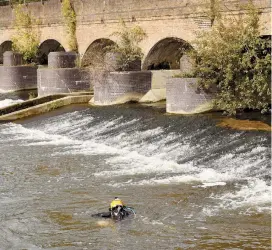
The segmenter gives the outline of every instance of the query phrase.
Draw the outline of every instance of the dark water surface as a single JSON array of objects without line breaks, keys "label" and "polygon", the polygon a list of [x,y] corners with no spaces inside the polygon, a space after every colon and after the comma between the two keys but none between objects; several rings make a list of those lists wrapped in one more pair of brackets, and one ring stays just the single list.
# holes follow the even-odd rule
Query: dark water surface
[{"label": "dark water surface", "polygon": [[[271,177],[270,167],[271,151],[269,132],[238,131],[217,127],[217,119],[210,115],[186,116],[166,115],[164,109],[141,106],[137,104],[109,107],[70,106],[41,116],[28,119],[16,123],[0,124],[0,249],[92,249],[96,250],[107,249],[173,249],[270,249],[271,245],[270,237]],[[91,217],[91,214],[107,210],[113,196],[118,196],[128,205],[134,207],[137,213],[136,217],[116,223]]]}]

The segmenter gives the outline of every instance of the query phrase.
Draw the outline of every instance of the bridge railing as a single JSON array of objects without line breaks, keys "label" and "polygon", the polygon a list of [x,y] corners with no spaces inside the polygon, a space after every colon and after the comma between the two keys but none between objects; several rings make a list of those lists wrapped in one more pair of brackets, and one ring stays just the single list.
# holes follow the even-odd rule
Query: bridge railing
[{"label": "bridge railing", "polygon": [[42,3],[48,0],[0,0],[0,6],[4,6],[18,4],[25,4],[33,2],[40,2]]}]

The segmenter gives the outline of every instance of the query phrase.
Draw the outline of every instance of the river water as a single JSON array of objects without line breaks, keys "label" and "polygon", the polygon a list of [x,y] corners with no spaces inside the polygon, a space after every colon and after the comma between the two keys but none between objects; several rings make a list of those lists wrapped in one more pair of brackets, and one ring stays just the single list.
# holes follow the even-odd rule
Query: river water
[{"label": "river water", "polygon": [[[0,124],[0,249],[49,249],[68,250],[91,249],[95,250],[112,249],[126,250],[131,249],[169,249],[173,250],[192,249],[270,249],[271,222],[270,218],[271,196],[271,173],[270,164],[271,154],[270,133],[262,131],[238,131],[216,126],[218,117],[209,115],[186,116],[166,115],[165,109],[131,104],[111,107],[70,106],[47,114],[14,123]],[[116,196],[120,197],[128,206],[135,207],[136,216],[117,223],[91,217],[91,214],[108,210],[109,203]]]}]

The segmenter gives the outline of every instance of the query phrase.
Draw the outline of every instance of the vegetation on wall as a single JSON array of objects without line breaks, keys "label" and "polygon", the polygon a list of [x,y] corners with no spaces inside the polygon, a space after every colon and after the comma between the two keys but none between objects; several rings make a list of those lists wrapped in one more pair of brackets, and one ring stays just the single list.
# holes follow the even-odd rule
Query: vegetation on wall
[{"label": "vegetation on wall", "polygon": [[70,0],[62,0],[62,5],[61,9],[64,22],[65,25],[68,38],[68,40],[69,50],[77,52],[78,50],[78,45],[76,35],[76,14],[71,4]]},{"label": "vegetation on wall", "polygon": [[15,31],[12,37],[12,49],[17,52],[21,53],[23,55],[23,59],[28,63],[32,63],[36,55],[38,50],[40,37],[39,26],[39,20],[35,19],[31,14],[23,10],[23,5],[19,4],[14,10],[15,15],[13,23],[13,27]]},{"label": "vegetation on wall", "polygon": [[247,15],[233,15],[225,16],[220,13],[214,12],[216,21],[210,31],[202,33],[196,41],[195,45],[196,51],[192,51],[191,55],[196,63],[192,76],[199,77],[199,86],[206,89],[216,85],[218,89],[217,96],[215,102],[216,107],[227,112],[229,114],[235,114],[238,110],[247,108],[252,109],[257,109],[263,112],[267,111],[270,103],[271,93],[270,81],[271,77],[271,42],[260,37],[260,18],[258,10],[252,2],[246,6],[247,11]]},{"label": "vegetation on wall", "polygon": [[113,52],[118,54],[118,58],[117,58],[119,65],[120,63],[121,68],[125,69],[129,63],[134,61],[137,60],[142,59],[143,55],[143,53],[139,45],[146,37],[147,36],[144,30],[139,26],[128,27],[122,19],[120,22],[120,30],[116,31],[117,32],[112,33],[112,35],[117,37],[118,39],[117,43],[107,47],[107,49]]}]

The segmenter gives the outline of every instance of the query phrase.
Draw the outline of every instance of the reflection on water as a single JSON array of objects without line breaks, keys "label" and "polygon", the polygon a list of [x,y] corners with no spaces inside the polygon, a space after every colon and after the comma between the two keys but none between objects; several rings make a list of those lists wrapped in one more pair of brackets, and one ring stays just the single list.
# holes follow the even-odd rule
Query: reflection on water
[{"label": "reflection on water", "polygon": [[[216,126],[219,120],[210,115],[188,116],[169,116],[160,108],[145,107],[138,105],[125,105],[112,107],[91,107],[77,106],[78,111],[73,110],[72,106],[37,117],[25,120],[21,123],[0,124],[1,165],[0,180],[0,248],[7,249],[175,249],[270,249],[270,157],[270,133],[265,131],[238,131]],[[93,213],[108,211],[110,200],[117,195],[128,205],[135,208],[137,214],[135,218],[116,223],[91,217]]]}]

